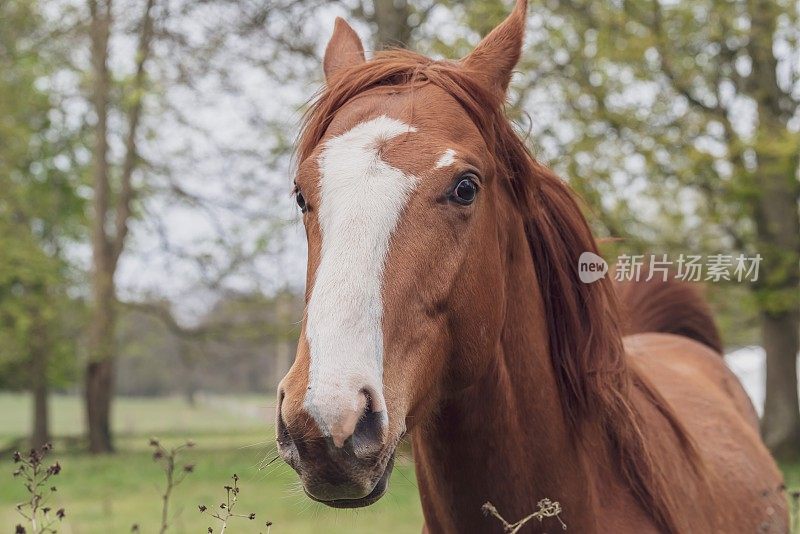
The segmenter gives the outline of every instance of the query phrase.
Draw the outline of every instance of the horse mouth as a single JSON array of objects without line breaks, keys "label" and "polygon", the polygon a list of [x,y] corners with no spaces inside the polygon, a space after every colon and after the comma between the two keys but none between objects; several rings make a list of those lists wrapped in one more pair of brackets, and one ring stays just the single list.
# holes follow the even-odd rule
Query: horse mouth
[{"label": "horse mouth", "polygon": [[388,487],[388,482],[393,469],[394,457],[392,454],[381,476],[370,493],[364,497],[353,499],[341,499],[325,500],[319,499],[310,494],[306,491],[306,495],[313,500],[334,508],[342,509],[359,508],[371,505],[378,501],[385,493]]}]

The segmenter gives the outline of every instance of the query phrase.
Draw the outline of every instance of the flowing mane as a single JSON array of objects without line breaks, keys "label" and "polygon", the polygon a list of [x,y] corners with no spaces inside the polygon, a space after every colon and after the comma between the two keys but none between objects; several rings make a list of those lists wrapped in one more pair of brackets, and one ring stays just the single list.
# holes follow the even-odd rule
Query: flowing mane
[{"label": "flowing mane", "polygon": [[663,531],[677,532],[681,523],[675,512],[681,509],[673,500],[660,467],[654,462],[651,443],[642,428],[642,418],[633,399],[636,390],[667,420],[685,449],[690,462],[699,468],[699,458],[688,435],[665,400],[626,360],[623,347],[619,308],[612,284],[606,278],[590,285],[578,280],[577,261],[583,251],[598,252],[596,243],[572,191],[553,172],[533,158],[505,115],[503,98],[479,83],[479,73],[470,72],[462,63],[435,61],[410,51],[394,50],[378,53],[367,63],[345,69],[333,78],[311,106],[305,118],[297,152],[299,162],[308,158],[323,137],[335,114],[349,100],[370,89],[380,86],[390,86],[407,89],[433,83],[458,101],[474,121],[497,158],[505,190],[525,222],[525,230],[544,305],[551,358],[567,423],[578,441],[584,424],[598,424],[605,430],[609,446],[632,493]]}]

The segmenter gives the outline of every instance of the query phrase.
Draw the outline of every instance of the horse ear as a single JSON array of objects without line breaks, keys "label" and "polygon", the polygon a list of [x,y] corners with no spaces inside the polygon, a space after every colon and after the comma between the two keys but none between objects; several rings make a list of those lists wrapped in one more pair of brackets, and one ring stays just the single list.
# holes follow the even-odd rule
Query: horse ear
[{"label": "horse ear", "polygon": [[463,59],[463,66],[478,76],[484,77],[490,87],[504,96],[510,82],[513,70],[520,58],[524,37],[528,0],[516,0],[514,10],[504,21],[485,37],[469,55]]},{"label": "horse ear", "polygon": [[364,48],[360,39],[356,33],[348,23],[340,17],[336,17],[334,31],[325,51],[323,66],[326,79],[330,80],[334,74],[342,69],[358,65],[365,62]]}]

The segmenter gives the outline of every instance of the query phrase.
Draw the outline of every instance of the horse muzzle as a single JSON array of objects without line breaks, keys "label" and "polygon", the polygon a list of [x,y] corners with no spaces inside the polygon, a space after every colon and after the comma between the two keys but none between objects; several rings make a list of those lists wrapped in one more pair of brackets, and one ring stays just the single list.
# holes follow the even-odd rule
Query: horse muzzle
[{"label": "horse muzzle", "polygon": [[293,410],[284,405],[284,394],[280,392],[277,419],[277,442],[279,455],[298,473],[306,494],[312,499],[335,508],[353,508],[367,506],[379,500],[387,490],[389,478],[393,467],[396,442],[387,444],[386,413],[373,411],[368,396],[363,404],[359,404],[360,416],[356,416],[354,424],[346,436],[335,428],[322,428],[306,409]]}]

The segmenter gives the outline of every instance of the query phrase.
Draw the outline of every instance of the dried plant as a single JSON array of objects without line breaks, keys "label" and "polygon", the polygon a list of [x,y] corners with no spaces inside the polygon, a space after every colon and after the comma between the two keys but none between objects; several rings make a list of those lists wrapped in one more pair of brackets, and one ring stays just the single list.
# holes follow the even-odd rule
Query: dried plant
[{"label": "dried plant", "polygon": [[[237,504],[241,489],[238,484],[239,478],[237,474],[232,475],[233,485],[228,485],[224,486],[226,493],[226,501],[221,503],[219,506],[220,511],[211,513],[212,517],[218,520],[220,524],[219,534],[224,534],[230,520],[234,518],[242,518],[255,521],[256,513],[240,514],[234,511]],[[204,505],[199,505],[199,509],[201,513],[205,513],[209,508]],[[269,534],[272,524],[270,521],[265,524],[267,530],[267,534]],[[215,532],[213,528],[209,526],[207,532],[211,534]]]},{"label": "dried plant", "polygon": [[544,518],[555,517],[560,523],[563,530],[567,530],[567,525],[561,520],[560,515],[562,511],[560,503],[546,498],[541,500],[537,504],[538,510],[524,518],[514,523],[510,523],[504,518],[499,513],[495,506],[490,502],[485,503],[482,507],[483,512],[499,520],[502,524],[505,533],[510,534],[517,534],[526,523],[535,518],[541,523]]},{"label": "dried plant", "polygon": [[[27,456],[14,451],[13,460],[18,466],[12,476],[22,479],[29,494],[29,500],[18,504],[15,509],[25,518],[32,533],[37,534],[55,534],[60,522],[65,516],[64,508],[59,508],[55,513],[51,513],[52,509],[48,504],[49,497],[57,490],[50,480],[61,472],[61,465],[57,462],[48,466],[45,465],[45,458],[52,450],[52,445],[48,443],[37,449],[31,449]],[[19,524],[15,528],[15,534],[25,534],[29,531],[23,525]]]},{"label": "dried plant", "polygon": [[[169,449],[165,448],[157,438],[151,438],[149,444],[153,449],[153,460],[162,466],[166,479],[164,492],[162,495],[162,507],[160,533],[166,532],[169,526],[169,505],[173,490],[194,470],[194,464],[184,464],[179,467],[179,455],[185,450],[194,447],[194,443],[191,440],[179,446]],[[133,525],[132,532],[138,532],[138,525]]]}]

